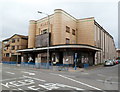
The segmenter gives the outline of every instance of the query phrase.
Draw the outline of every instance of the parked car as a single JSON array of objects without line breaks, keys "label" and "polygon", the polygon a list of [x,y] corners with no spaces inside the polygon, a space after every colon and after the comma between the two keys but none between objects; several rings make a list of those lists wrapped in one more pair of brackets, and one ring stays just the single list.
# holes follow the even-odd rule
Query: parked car
[{"label": "parked car", "polygon": [[115,66],[117,64],[116,60],[112,59],[114,60],[112,60]]},{"label": "parked car", "polygon": [[114,65],[114,61],[112,60],[107,60],[105,61],[104,62],[104,66],[113,66]]},{"label": "parked car", "polygon": [[115,64],[119,64],[119,61],[117,60],[115,60]]},{"label": "parked car", "polygon": [[116,60],[116,63],[119,64],[120,62],[120,60]]},{"label": "parked car", "polygon": [[119,64],[120,62],[120,60],[118,59]]}]

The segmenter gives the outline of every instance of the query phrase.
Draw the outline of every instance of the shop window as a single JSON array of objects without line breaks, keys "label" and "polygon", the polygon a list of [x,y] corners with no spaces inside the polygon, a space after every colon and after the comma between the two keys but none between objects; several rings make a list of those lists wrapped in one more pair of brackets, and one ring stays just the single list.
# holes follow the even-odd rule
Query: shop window
[{"label": "shop window", "polygon": [[76,30],[72,29],[72,34],[75,35],[75,31]]},{"label": "shop window", "polygon": [[47,57],[41,57],[41,61],[45,63],[47,61]]},{"label": "shop window", "polygon": [[70,27],[66,26],[66,32],[70,33]]},{"label": "shop window", "polygon": [[66,44],[70,44],[70,39],[66,38]]}]

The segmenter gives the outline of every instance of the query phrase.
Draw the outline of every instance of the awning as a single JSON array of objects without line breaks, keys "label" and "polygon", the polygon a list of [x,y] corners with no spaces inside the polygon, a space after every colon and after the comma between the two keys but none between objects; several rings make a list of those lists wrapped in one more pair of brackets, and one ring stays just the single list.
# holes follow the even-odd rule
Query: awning
[{"label": "awning", "polygon": [[88,49],[96,51],[101,51],[101,49],[94,46],[81,44],[68,44],[70,45],[66,44],[64,45],[56,45],[48,47],[43,47],[39,48],[25,49],[15,51],[17,52],[25,52],[36,51],[40,51],[50,49],[62,49],[65,48],[63,49],[67,48],[65,49],[70,48],[77,48],[84,49]]}]

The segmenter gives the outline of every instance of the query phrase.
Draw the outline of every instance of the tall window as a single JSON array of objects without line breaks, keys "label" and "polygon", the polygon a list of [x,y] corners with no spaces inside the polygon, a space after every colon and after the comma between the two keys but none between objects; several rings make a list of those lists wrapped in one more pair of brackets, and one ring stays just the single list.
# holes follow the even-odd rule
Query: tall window
[{"label": "tall window", "polygon": [[16,47],[17,51],[19,49],[19,45],[17,45]]},{"label": "tall window", "polygon": [[11,50],[15,50],[15,46],[13,46],[12,45]]},{"label": "tall window", "polygon": [[7,47],[5,47],[4,50],[5,52],[7,49]]},{"label": "tall window", "polygon": [[41,31],[41,34],[46,34],[47,33],[47,29],[45,29]]},{"label": "tall window", "polygon": [[12,43],[15,43],[15,39],[12,39]]},{"label": "tall window", "polygon": [[6,53],[6,57],[9,57],[9,53]]},{"label": "tall window", "polygon": [[19,42],[19,38],[17,38],[17,42]]},{"label": "tall window", "polygon": [[75,35],[75,31],[76,30],[72,29],[72,34]]},{"label": "tall window", "polygon": [[66,32],[70,33],[70,27],[66,26]]},{"label": "tall window", "polygon": [[70,39],[66,38],[66,44],[70,44]]}]

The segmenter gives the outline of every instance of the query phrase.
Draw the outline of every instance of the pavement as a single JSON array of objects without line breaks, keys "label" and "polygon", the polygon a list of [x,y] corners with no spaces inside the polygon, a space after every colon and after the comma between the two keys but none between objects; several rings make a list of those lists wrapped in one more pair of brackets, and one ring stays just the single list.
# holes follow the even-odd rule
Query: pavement
[{"label": "pavement", "polygon": [[[53,91],[53,90],[56,92],[60,91],[63,92],[63,90],[68,90],[72,92],[76,92],[76,90],[79,90],[81,92],[107,92],[107,90],[111,91],[112,92],[118,92],[118,67],[119,65],[112,66],[110,67],[106,67],[100,66],[90,67],[86,69],[82,68],[75,70],[73,68],[69,68],[69,70],[67,71],[59,71],[47,69],[38,69],[30,67],[26,67],[18,66],[14,65],[2,64],[2,71],[0,71],[1,74],[2,72],[2,79],[0,80],[3,92],[5,92],[5,90],[17,90],[21,92],[38,92]],[[55,91],[56,90],[58,91]]]},{"label": "pavement", "polygon": [[103,68],[105,66],[101,65],[98,65],[94,66],[90,66],[86,68],[78,68],[75,70],[74,68],[70,67],[68,71],[71,72],[79,72],[77,71],[83,72],[87,70],[90,70],[98,68]]}]

